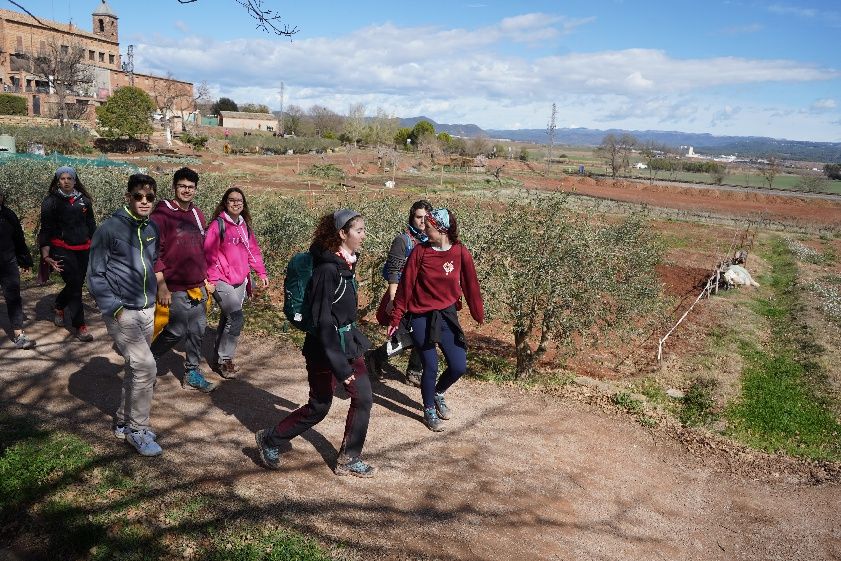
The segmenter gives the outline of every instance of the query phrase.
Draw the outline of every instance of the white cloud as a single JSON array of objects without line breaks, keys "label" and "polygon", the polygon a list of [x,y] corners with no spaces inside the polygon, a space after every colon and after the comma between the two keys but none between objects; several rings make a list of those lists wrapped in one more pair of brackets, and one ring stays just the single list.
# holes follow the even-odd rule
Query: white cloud
[{"label": "white cloud", "polygon": [[215,92],[243,102],[252,101],[279,107],[278,91],[281,80],[286,84],[286,103],[307,106],[318,103],[344,113],[350,103],[363,102],[372,110],[378,105],[393,113],[406,116],[425,113],[443,122],[456,122],[459,117],[487,128],[503,128],[515,122],[534,129],[544,127],[546,107],[563,97],[568,108],[566,117],[557,122],[575,122],[585,126],[607,121],[658,123],[673,129],[697,123],[738,123],[740,115],[721,113],[721,102],[707,112],[699,107],[700,99],[731,87],[754,87],[771,82],[793,85],[841,78],[838,70],[792,60],[727,57],[701,58],[676,58],[661,50],[639,49],[571,53],[533,58],[512,54],[506,48],[541,37],[558,37],[593,19],[576,20],[547,14],[522,14],[481,28],[457,29],[428,26],[407,28],[388,23],[358,29],[338,37],[320,37],[290,41],[269,39],[217,41],[211,38],[187,35],[176,39],[154,36],[137,41],[136,62],[137,71],[164,74],[169,71],[182,80],[208,81]]},{"label": "white cloud", "polygon": [[814,20],[822,24],[832,27],[837,27],[841,26],[841,12],[829,10],[821,10],[808,7],[777,3],[772,5],[768,6],[768,10],[774,14],[787,17],[791,16],[806,19]]},{"label": "white cloud", "polygon": [[835,110],[838,106],[836,100],[831,98],[824,98],[817,100],[811,104],[810,109],[813,112],[825,112]]},{"label": "white cloud", "polygon": [[737,106],[725,105],[724,107],[714,113],[710,122],[710,127],[715,127],[724,122],[731,121],[741,112],[742,108]]}]

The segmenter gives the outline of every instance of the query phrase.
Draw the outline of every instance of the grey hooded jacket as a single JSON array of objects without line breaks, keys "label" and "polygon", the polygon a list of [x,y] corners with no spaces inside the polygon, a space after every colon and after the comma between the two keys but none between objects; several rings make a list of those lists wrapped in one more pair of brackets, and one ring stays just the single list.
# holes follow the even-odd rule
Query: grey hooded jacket
[{"label": "grey hooded jacket", "polygon": [[103,315],[115,316],[120,309],[146,309],[155,305],[157,286],[154,270],[155,262],[158,256],[159,234],[157,226],[149,220],[134,216],[126,206],[114,212],[112,216],[106,219],[96,231],[92,239],[87,280],[89,289]]}]

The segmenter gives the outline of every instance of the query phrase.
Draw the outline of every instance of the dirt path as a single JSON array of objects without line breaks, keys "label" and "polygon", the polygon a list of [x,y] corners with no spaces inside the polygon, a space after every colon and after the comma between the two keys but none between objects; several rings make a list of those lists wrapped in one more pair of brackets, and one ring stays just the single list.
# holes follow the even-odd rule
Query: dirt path
[{"label": "dirt path", "polygon": [[[808,486],[787,482],[755,481],[704,467],[672,441],[652,435],[630,420],[578,403],[463,379],[448,395],[455,412],[444,433],[432,434],[419,421],[419,391],[392,380],[374,384],[376,398],[365,456],[382,469],[376,479],[338,478],[331,473],[348,401],[337,397],[328,419],[296,441],[283,457],[284,469],[272,473],[257,466],[253,431],[271,425],[306,398],[305,374],[299,353],[262,340],[245,339],[240,352],[244,374],[208,395],[183,391],[171,371],[181,358],[172,355],[162,363],[153,408],[153,423],[165,452],[160,459],[148,460],[171,468],[173,488],[186,482],[221,490],[244,511],[269,515],[323,540],[344,542],[371,559],[550,559],[697,559],[828,560],[841,558],[841,488],[834,485]],[[0,347],[0,403],[17,403],[36,413],[55,415],[96,445],[134,455],[107,431],[119,394],[121,363],[96,313],[88,315],[96,340],[90,344],[80,344],[48,322],[53,287],[25,289],[30,334],[38,339],[37,351],[16,351],[6,339]]]}]

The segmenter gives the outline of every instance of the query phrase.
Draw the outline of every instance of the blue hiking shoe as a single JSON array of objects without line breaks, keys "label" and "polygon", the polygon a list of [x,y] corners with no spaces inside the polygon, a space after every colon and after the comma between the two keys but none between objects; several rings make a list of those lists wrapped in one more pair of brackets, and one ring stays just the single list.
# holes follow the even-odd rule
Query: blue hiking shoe
[{"label": "blue hiking shoe", "polygon": [[360,457],[348,459],[347,461],[341,461],[346,458],[340,458],[335,469],[335,475],[344,476],[350,475],[358,477],[367,478],[373,477],[377,471],[377,468],[361,460]]},{"label": "blue hiking shoe", "polygon": [[430,430],[434,432],[440,432],[444,430],[443,424],[436,411],[435,407],[430,408],[424,408],[424,423],[426,427]]},{"label": "blue hiking shoe", "polygon": [[279,448],[270,446],[265,441],[265,436],[269,429],[261,429],[255,434],[255,438],[260,456],[260,459],[267,468],[274,470],[280,469],[280,455]]},{"label": "blue hiking shoe", "polygon": [[436,393],[434,397],[435,409],[439,418],[447,421],[451,418],[450,409],[447,405],[445,399],[444,394]]},{"label": "blue hiking shoe", "polygon": [[182,388],[187,389],[194,389],[208,394],[216,388],[216,384],[208,381],[204,376],[200,370],[196,368],[193,368],[186,371],[182,383]]}]

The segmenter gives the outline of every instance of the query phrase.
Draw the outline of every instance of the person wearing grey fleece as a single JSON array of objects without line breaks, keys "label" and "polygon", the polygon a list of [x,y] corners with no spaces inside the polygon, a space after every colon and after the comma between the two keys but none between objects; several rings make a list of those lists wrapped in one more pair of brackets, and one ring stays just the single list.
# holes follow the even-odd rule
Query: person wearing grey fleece
[{"label": "person wearing grey fleece", "polygon": [[154,268],[159,248],[159,231],[157,225],[149,220],[154,204],[157,186],[155,180],[148,175],[134,174],[129,177],[124,206],[104,221],[94,234],[91,242],[87,284],[102,314],[108,332],[114,341],[114,346],[125,360],[125,370],[119,407],[116,413],[114,435],[129,442],[143,456],[155,456],[161,454],[162,450],[150,428],[150,413],[157,370],[156,362],[150,348],[153,332],[157,284]]}]

